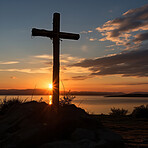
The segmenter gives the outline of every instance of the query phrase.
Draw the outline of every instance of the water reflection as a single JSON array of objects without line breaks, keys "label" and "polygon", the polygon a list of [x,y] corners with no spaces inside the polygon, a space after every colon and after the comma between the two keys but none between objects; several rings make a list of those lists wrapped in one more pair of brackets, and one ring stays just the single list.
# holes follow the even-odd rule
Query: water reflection
[{"label": "water reflection", "polygon": [[50,106],[52,103],[52,95],[49,95],[49,102],[48,102]]},{"label": "water reflection", "polygon": [[[142,105],[144,105],[148,104],[148,98],[146,97],[126,97],[112,97],[110,98],[102,96],[76,96],[76,98],[71,102],[74,104],[79,107],[84,109],[88,112],[91,113],[98,114],[102,113],[107,114],[109,113],[111,108],[115,107],[116,108],[122,108],[126,109],[131,113],[134,108],[134,107]],[[33,97],[31,96],[19,96],[19,99],[24,101],[27,97],[28,98],[27,101],[31,101],[31,97],[34,100],[39,101],[42,96],[44,102],[48,103],[50,106],[53,102],[52,101],[52,95],[34,95]],[[18,98],[18,96],[8,96],[7,99],[12,99],[16,97]],[[2,100],[6,97],[4,96],[0,96],[0,100]],[[62,97],[61,95],[60,97]]]}]

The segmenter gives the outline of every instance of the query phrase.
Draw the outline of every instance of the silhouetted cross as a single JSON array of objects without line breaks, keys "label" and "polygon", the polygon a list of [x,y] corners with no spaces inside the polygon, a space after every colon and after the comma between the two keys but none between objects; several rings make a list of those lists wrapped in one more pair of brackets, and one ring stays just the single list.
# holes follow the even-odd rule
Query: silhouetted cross
[{"label": "silhouetted cross", "polygon": [[60,14],[58,13],[54,13],[53,18],[53,31],[42,30],[34,28],[32,30],[32,36],[37,36],[48,37],[52,39],[53,39],[53,91],[52,102],[55,107],[58,108],[59,104],[59,68],[60,64],[59,57],[60,52],[59,49],[60,42],[60,38],[65,39],[69,39],[78,40],[80,36],[78,35],[80,34],[76,34],[70,33],[60,32]]}]

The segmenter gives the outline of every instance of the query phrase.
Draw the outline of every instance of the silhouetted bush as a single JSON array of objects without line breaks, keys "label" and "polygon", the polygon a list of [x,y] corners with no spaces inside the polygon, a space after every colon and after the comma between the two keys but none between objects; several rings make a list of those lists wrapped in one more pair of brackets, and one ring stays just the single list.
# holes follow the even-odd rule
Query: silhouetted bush
[{"label": "silhouetted bush", "polygon": [[148,118],[148,103],[147,105],[143,105],[136,107],[134,107],[134,109],[132,113],[130,114],[134,117],[143,118]]},{"label": "silhouetted bush", "polygon": [[126,110],[122,108],[123,109],[115,108],[111,108],[111,110],[110,115],[115,116],[126,116],[128,112],[128,110]]},{"label": "silhouetted bush", "polygon": [[71,104],[71,101],[76,97],[72,95],[71,94],[70,89],[69,92],[67,94],[60,98],[60,102],[59,100],[60,105],[64,106],[63,105]]},{"label": "silhouetted bush", "polygon": [[2,100],[1,99],[0,108],[0,114],[1,114],[5,113],[8,109],[14,105],[23,103],[25,101],[23,101],[18,98],[14,98],[7,100],[6,97]]}]

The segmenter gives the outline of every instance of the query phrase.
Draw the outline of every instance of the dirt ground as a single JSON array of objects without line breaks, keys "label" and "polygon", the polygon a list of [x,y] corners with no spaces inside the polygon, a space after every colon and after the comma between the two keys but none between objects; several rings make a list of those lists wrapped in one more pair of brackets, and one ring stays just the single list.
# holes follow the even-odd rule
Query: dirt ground
[{"label": "dirt ground", "polygon": [[99,118],[104,126],[109,128],[113,131],[120,134],[123,138],[125,142],[127,148],[148,148],[148,119],[140,118],[142,119],[133,118],[128,116],[124,117],[113,117],[105,115],[100,115]]}]

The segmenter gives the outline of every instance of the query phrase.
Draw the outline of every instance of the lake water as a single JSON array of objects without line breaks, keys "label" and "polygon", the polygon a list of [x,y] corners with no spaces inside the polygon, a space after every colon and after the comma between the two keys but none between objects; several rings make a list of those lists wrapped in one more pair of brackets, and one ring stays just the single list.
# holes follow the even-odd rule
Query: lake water
[{"label": "lake water", "polygon": [[[126,109],[131,113],[134,108],[134,107],[142,105],[144,105],[148,104],[148,98],[146,97],[113,97],[95,96],[76,96],[76,98],[71,102],[77,106],[82,108],[86,110],[87,112],[95,114],[99,114],[104,113],[102,114],[107,114],[109,113],[111,108],[115,107],[116,108],[122,108]],[[28,99],[27,100],[27,101],[34,100],[39,101],[41,98],[42,97],[45,102],[50,104],[52,99],[52,96],[44,95],[37,95],[35,96],[7,96],[7,99],[18,97],[22,100]],[[4,99],[6,97],[4,96],[0,96],[0,99]]]}]

